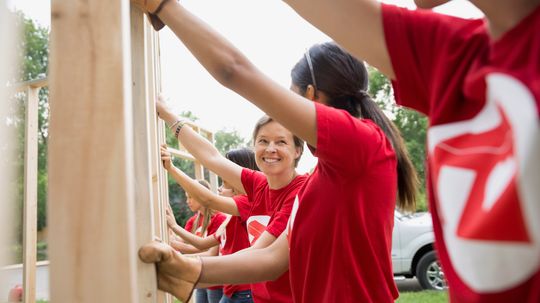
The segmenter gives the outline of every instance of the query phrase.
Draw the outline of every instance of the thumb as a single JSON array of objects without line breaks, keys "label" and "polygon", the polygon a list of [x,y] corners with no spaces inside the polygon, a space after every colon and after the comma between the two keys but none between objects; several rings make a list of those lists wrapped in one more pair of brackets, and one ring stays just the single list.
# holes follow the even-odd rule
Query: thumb
[{"label": "thumb", "polygon": [[138,253],[139,257],[143,262],[148,263],[152,263],[165,262],[171,258],[173,251],[171,247],[161,242],[154,241],[144,245],[139,249]]}]

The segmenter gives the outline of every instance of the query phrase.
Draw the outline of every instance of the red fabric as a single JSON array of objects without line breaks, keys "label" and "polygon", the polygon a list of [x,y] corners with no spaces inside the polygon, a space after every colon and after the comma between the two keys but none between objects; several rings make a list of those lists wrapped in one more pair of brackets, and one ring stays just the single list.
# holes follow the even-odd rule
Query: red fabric
[{"label": "red fabric", "polygon": [[488,35],[486,22],[482,20],[469,20],[435,14],[429,11],[412,11],[384,5],[383,16],[386,41],[396,79],[393,84],[397,102],[429,115],[428,149],[430,208],[432,212],[438,252],[449,285],[450,301],[455,302],[540,302],[540,193],[538,183],[540,172],[539,116],[540,108],[540,7],[495,41]]},{"label": "red fabric", "polygon": [[[250,246],[247,233],[246,224],[239,216],[232,216],[229,221],[223,234],[216,239],[220,242],[220,251],[221,255],[228,255],[249,247]],[[223,288],[224,294],[230,298],[235,292],[249,290],[251,289],[249,284],[245,284],[243,285],[224,285]],[[249,203],[248,199],[246,195],[240,195],[233,197],[234,200]]]},{"label": "red fabric", "polygon": [[318,163],[314,171],[299,194],[299,205],[295,204],[289,227],[290,265],[291,284],[295,302],[393,302],[398,295],[393,278],[390,253],[397,182],[396,163],[395,155],[391,145],[382,131],[371,121],[354,118],[344,111],[316,104],[317,124],[317,147],[313,155],[318,156]]},{"label": "red fabric", "polygon": [[[191,217],[187,220],[184,229],[187,230],[189,232],[191,232],[191,230],[196,219],[198,215],[198,212]],[[199,225],[200,226],[202,226],[202,220],[200,220]],[[199,235],[197,236],[200,236],[200,232]]]},{"label": "red fabric", "polygon": [[[292,180],[287,186],[277,190],[273,190],[269,188],[267,180],[263,173],[247,169],[243,169],[241,179],[249,201],[236,201],[242,220],[247,221],[248,233],[253,232],[249,235],[251,243],[254,243],[257,237],[265,230],[277,238],[285,230],[291,211],[294,200],[299,190],[307,179],[307,175],[301,175]],[[289,279],[289,273],[288,271],[276,280],[253,284],[251,286],[254,301],[258,303],[266,302],[270,303],[281,302],[292,302],[292,297]]]},{"label": "red fabric", "polygon": [[[210,222],[208,225],[207,230],[207,235],[205,236],[212,236],[219,228],[226,218],[226,216],[219,212],[215,212],[211,217]],[[220,285],[221,286],[215,286],[209,287],[206,289],[213,290],[220,289],[224,287]]]}]

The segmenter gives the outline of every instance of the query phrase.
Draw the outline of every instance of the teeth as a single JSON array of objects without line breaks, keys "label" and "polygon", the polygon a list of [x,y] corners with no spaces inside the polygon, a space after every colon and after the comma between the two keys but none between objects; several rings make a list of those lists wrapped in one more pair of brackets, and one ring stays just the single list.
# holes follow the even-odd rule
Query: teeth
[{"label": "teeth", "polygon": [[279,159],[272,159],[264,158],[263,160],[268,163],[274,163],[279,161]]}]

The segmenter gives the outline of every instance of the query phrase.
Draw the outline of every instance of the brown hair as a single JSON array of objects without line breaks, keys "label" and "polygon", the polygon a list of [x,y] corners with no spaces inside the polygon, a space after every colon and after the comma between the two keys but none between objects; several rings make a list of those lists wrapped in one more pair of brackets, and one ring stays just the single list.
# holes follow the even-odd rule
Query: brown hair
[{"label": "brown hair", "polygon": [[[203,207],[202,215],[201,216],[201,211],[199,211],[190,232],[193,234],[195,234],[198,228],[201,218],[202,216],[203,223],[202,221],[202,226],[201,235],[204,236],[206,232],[212,216],[213,215],[213,211],[209,208],[205,207]],[[199,183],[209,189],[210,189],[210,185],[206,180],[202,179],[196,181],[199,182]]]},{"label": "brown hair", "polygon": [[[265,115],[259,119],[256,124],[254,128],[252,136],[253,144],[255,144],[257,135],[262,127],[270,123],[275,121],[274,119],[266,115]],[[300,149],[300,155],[295,160],[295,167],[297,167],[299,160],[300,160],[303,153],[304,147],[304,141],[295,135],[291,133],[293,137],[295,147]]]}]

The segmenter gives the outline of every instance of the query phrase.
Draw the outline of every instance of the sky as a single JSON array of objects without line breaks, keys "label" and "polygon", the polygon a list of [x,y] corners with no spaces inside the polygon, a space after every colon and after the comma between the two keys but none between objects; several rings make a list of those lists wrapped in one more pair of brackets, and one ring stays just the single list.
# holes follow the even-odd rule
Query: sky
[{"label": "sky", "polygon": [[[216,29],[241,51],[263,72],[280,84],[286,87],[290,87],[290,70],[303,55],[306,49],[314,44],[330,41],[328,37],[305,21],[283,2],[278,0],[181,0],[183,5]],[[214,80],[194,58],[167,27],[160,32],[160,46],[163,93],[170,98],[169,104],[176,112],[190,111],[199,118],[198,124],[214,132],[221,129],[236,130],[248,141],[254,124],[264,114],[246,100],[227,89]],[[50,0],[8,0],[12,7],[16,7],[43,26],[50,27]],[[442,13],[469,18],[477,18],[483,15],[466,0],[454,0],[435,10]],[[301,173],[308,172],[317,163],[307,149],[297,169]],[[415,8],[413,0],[386,0],[382,2]]]}]

